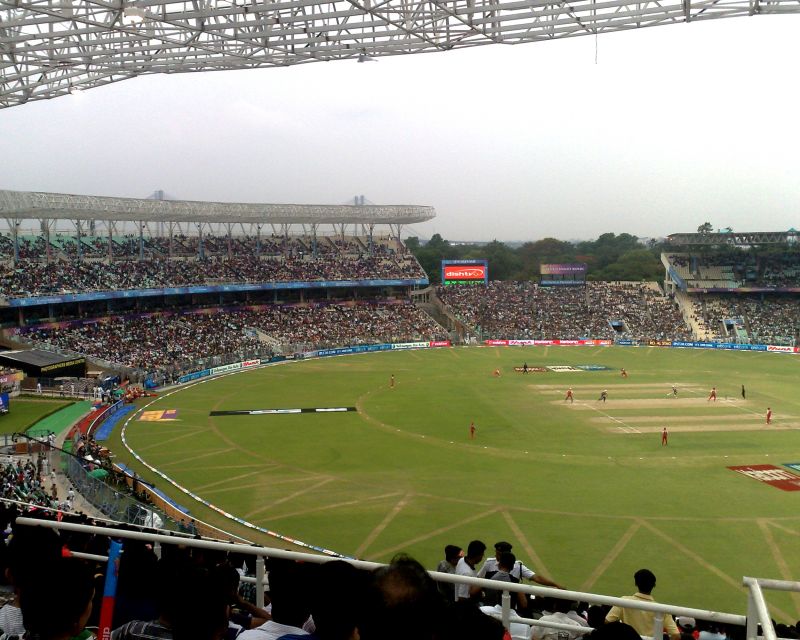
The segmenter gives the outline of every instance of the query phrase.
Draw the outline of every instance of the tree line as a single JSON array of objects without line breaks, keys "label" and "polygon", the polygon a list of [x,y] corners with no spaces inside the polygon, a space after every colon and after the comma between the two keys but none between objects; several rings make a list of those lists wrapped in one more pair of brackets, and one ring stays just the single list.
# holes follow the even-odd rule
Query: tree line
[{"label": "tree line", "polygon": [[511,247],[502,242],[495,240],[484,245],[453,244],[436,233],[425,245],[416,237],[407,238],[405,244],[428,274],[432,282],[439,283],[441,275],[440,264],[442,260],[473,259],[487,259],[489,264],[489,277],[493,280],[538,280],[541,264],[560,263],[587,263],[587,279],[602,281],[616,280],[639,281],[661,280],[665,271],[659,259],[664,244],[651,239],[644,244],[635,236],[625,233],[620,234],[606,233],[593,240],[574,243],[550,238],[526,242],[518,247]]}]

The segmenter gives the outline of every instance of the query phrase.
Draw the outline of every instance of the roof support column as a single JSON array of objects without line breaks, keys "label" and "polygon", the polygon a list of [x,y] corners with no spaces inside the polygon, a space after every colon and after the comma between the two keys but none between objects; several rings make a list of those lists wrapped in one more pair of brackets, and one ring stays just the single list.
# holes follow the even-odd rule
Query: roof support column
[{"label": "roof support column", "polygon": [[225,223],[227,230],[227,248],[228,258],[231,259],[233,254],[232,247],[232,231],[233,223]]},{"label": "roof support column", "polygon": [[312,234],[312,255],[315,259],[317,256],[317,230],[318,224],[316,223],[311,224]]},{"label": "roof support column", "polygon": [[174,232],[173,234],[174,226],[174,222],[170,221],[168,225],[169,238],[168,245],[168,257],[171,259],[173,256],[173,240]]},{"label": "roof support column", "polygon": [[46,244],[45,249],[46,263],[50,265],[52,257],[51,255],[50,236],[50,231],[51,225],[54,221],[47,219],[41,219],[40,221],[42,230],[44,234]]},{"label": "roof support column", "polygon": [[376,224],[372,223],[368,225],[368,251],[371,257],[374,253],[374,248],[373,233],[375,225]]},{"label": "roof support column", "polygon": [[198,259],[202,260],[205,256],[204,248],[203,235],[203,223],[197,223],[198,235]]},{"label": "roof support column", "polygon": [[140,221],[138,225],[139,227],[139,260],[142,261],[144,260],[144,236],[143,232],[145,227],[145,221]]},{"label": "roof support column", "polygon": [[256,256],[260,258],[261,250],[261,232],[262,224],[256,224]]},{"label": "roof support column", "polygon": [[108,260],[110,264],[113,260],[113,233],[115,226],[113,221],[107,221],[108,239]]},{"label": "roof support column", "polygon": [[19,251],[19,233],[20,221],[16,219],[7,219],[8,222],[11,228],[13,240],[13,249],[14,253],[13,258],[15,266],[19,262],[20,258]]},{"label": "roof support column", "polygon": [[79,219],[75,221],[76,228],[77,244],[76,251],[78,261],[82,260],[83,255],[82,246],[82,235],[81,231],[82,229],[81,220]]},{"label": "roof support column", "polygon": [[288,256],[290,252],[289,251],[289,246],[288,235],[289,225],[285,223],[281,223],[281,232],[283,237],[284,245],[284,254]]}]

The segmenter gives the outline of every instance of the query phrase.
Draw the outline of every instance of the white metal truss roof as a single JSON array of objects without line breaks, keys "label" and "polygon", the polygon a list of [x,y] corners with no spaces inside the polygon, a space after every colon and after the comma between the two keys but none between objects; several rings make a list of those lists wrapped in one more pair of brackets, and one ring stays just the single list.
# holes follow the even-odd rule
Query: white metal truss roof
[{"label": "white metal truss roof", "polygon": [[800,232],[792,229],[785,232],[727,232],[705,233],[677,233],[667,236],[667,243],[676,246],[698,246],[702,245],[711,246],[733,246],[748,247],[760,245],[781,244],[789,244],[796,245],[800,239]]},{"label": "white metal truss roof", "polygon": [[0,217],[10,220],[38,219],[47,220],[94,220],[120,222],[165,222],[265,224],[420,224],[435,217],[434,207],[407,205],[321,205],[229,203],[171,200],[156,200],[0,190]]},{"label": "white metal truss roof", "polygon": [[800,12],[799,0],[479,0],[192,0],[186,1],[130,0],[0,0],[0,107],[14,106],[32,100],[52,98],[75,90],[99,86],[144,74],[188,72],[277,66],[369,56],[374,57],[445,50],[491,43],[514,44],[690,21],[759,14]]}]

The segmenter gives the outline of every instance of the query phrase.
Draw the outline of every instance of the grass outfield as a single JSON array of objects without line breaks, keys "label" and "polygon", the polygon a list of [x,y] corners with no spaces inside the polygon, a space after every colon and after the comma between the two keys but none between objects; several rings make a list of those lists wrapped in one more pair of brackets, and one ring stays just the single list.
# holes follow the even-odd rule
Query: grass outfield
[{"label": "grass outfield", "polygon": [[70,405],[73,401],[64,401],[45,398],[18,398],[10,398],[10,410],[7,414],[0,416],[0,434],[7,434],[23,432],[44,418]]},{"label": "grass outfield", "polygon": [[[658,575],[657,599],[690,606],[745,612],[746,598],[740,585],[742,576],[800,579],[800,492],[787,492],[729,470],[727,466],[800,462],[800,400],[796,392],[800,358],[780,354],[646,348],[529,347],[525,348],[467,348],[381,353],[298,362],[229,376],[190,386],[151,405],[148,409],[179,409],[175,422],[130,421],[127,441],[146,461],[216,505],[257,525],[350,555],[382,562],[405,550],[433,568],[446,544],[465,546],[472,539],[511,541],[518,558],[569,588],[619,595],[633,591],[632,572],[646,566]],[[156,484],[203,519],[262,543],[276,543],[228,521],[157,478]],[[212,410],[355,406],[358,412],[291,415],[208,416]],[[800,599],[781,593],[769,593],[775,618],[794,622],[800,615]],[[602,365],[606,371],[514,373],[524,360],[530,365]],[[119,459],[131,462],[116,433],[112,445]],[[669,446],[661,446],[661,427],[670,428]],[[575,404],[562,401],[569,385],[575,390]],[[712,385],[719,391],[717,403],[705,400]],[[773,425],[764,425],[767,405],[774,409]],[[468,439],[472,419],[478,427],[475,440]],[[608,389],[608,403],[596,401],[603,388]],[[680,388],[677,399],[670,396],[673,382]],[[741,384],[747,387],[747,400],[740,398]]]}]

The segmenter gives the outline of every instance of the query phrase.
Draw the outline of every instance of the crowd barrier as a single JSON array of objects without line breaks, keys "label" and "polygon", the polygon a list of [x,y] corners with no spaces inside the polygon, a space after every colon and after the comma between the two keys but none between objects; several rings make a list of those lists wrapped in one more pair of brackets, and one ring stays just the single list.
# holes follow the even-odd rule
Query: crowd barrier
[{"label": "crowd barrier", "polygon": [[[552,597],[600,605],[617,606],[654,613],[653,636],[661,639],[664,615],[692,617],[696,619],[746,627],[746,640],[755,640],[762,637],[768,640],[777,640],[776,635],[763,594],[764,589],[800,592],[800,582],[768,580],[744,577],[742,582],[747,594],[747,616],[661,603],[631,600],[612,596],[516,583],[509,583],[431,571],[430,575],[435,581],[476,586],[485,589],[502,589],[501,610],[498,616],[508,630],[512,622],[528,626],[581,631],[577,628],[525,618],[519,618],[510,610],[510,593],[518,592],[541,597]],[[75,531],[118,539],[127,540],[145,540],[152,544],[155,554],[160,556],[162,544],[179,544],[188,547],[244,554],[256,556],[256,606],[264,606],[265,584],[269,584],[263,558],[278,558],[316,564],[328,562],[333,559],[325,556],[252,545],[245,545],[200,539],[176,538],[166,535],[22,517],[17,519],[19,525],[45,527],[60,530]],[[385,566],[380,563],[347,559],[354,567],[370,571]],[[592,631],[588,627],[583,632]]]},{"label": "crowd barrier", "polygon": [[130,495],[116,489],[88,471],[75,456],[63,453],[61,463],[63,473],[68,477],[76,492],[102,514],[110,519],[124,523],[168,530],[179,530],[179,523],[154,506],[146,506]]}]

